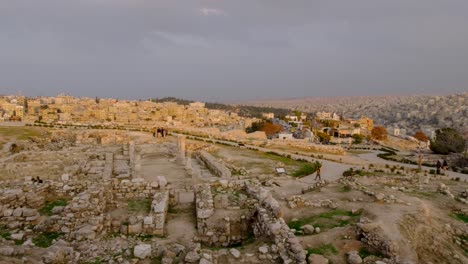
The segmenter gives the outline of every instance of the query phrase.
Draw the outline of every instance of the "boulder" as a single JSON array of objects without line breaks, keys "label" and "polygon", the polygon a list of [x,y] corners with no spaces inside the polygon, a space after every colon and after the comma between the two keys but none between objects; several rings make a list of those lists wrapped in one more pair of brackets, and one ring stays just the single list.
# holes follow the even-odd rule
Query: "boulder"
[{"label": "boulder", "polygon": [[362,264],[363,262],[362,258],[359,255],[357,251],[351,251],[347,253],[346,252],[347,258],[347,263],[350,264]]},{"label": "boulder", "polygon": [[311,264],[328,264],[329,262],[329,260],[323,256],[321,255],[315,254],[311,254],[308,258],[308,263]]},{"label": "boulder", "polygon": [[191,251],[187,253],[185,257],[185,261],[189,263],[195,263],[199,261],[201,257],[200,256],[196,251]]},{"label": "boulder", "polygon": [[151,245],[147,244],[141,244],[134,247],[134,256],[140,259],[144,259],[151,255]]},{"label": "boulder", "polygon": [[304,232],[304,234],[309,235],[314,233],[315,232],[315,228],[311,225],[306,225],[302,226],[302,228]]},{"label": "boulder", "polygon": [[234,248],[232,248],[229,250],[232,256],[236,258],[239,258],[241,255],[240,251]]}]

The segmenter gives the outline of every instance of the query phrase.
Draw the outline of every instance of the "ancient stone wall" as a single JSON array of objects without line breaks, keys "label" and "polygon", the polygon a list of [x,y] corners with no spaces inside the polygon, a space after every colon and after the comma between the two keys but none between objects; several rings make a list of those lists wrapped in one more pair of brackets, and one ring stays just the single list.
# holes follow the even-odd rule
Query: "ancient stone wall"
[{"label": "ancient stone wall", "polygon": [[290,229],[284,220],[281,216],[281,208],[279,204],[271,195],[268,191],[261,187],[254,185],[247,185],[247,192],[259,200],[254,216],[253,223],[254,232],[255,236],[266,236],[273,240],[277,247],[280,255],[284,263],[293,263],[306,264],[306,255],[304,250],[298,239]]},{"label": "ancient stone wall", "polygon": [[[227,201],[224,206],[217,206],[213,195],[212,188],[224,188],[220,184],[214,183],[214,187],[209,184],[196,185],[196,201],[198,239],[203,243],[212,246],[229,246],[239,244],[251,234],[251,227],[249,225],[253,211],[253,206],[248,207],[248,201],[242,206],[230,206]],[[228,186],[227,182],[224,187]]]},{"label": "ancient stone wall", "polygon": [[203,150],[202,150],[197,153],[197,157],[201,160],[212,173],[222,178],[226,179],[231,178],[231,171],[223,164],[210,154],[207,152]]}]

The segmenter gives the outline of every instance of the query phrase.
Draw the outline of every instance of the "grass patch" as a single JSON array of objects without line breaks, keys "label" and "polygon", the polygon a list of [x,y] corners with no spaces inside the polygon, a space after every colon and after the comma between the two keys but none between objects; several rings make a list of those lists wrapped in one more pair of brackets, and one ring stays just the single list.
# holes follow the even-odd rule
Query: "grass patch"
[{"label": "grass patch", "polygon": [[31,137],[39,137],[44,136],[45,132],[35,128],[19,127],[0,127],[0,136],[2,137],[15,138],[18,140],[27,140]]},{"label": "grass patch", "polygon": [[289,228],[294,229],[297,231],[301,230],[302,226],[309,224],[315,227],[319,227],[322,231],[325,230],[332,229],[336,227],[342,227],[351,224],[356,223],[360,216],[362,212],[355,214],[351,213],[351,212],[340,209],[334,209],[327,212],[297,220],[298,221],[292,221],[288,223]]},{"label": "grass patch", "polygon": [[468,216],[460,213],[455,213],[451,215],[452,217],[465,223],[468,223]]},{"label": "grass patch", "polygon": [[63,199],[57,199],[57,200],[46,202],[46,203],[39,211],[41,215],[46,215],[50,216],[53,214],[52,211],[54,207],[61,206],[66,206],[67,204],[67,200]]},{"label": "grass patch", "polygon": [[316,248],[312,248],[306,249],[307,253],[307,257],[312,254],[325,255],[338,255],[338,250],[331,244],[324,244],[321,246]]},{"label": "grass patch", "polygon": [[44,232],[33,238],[32,241],[35,245],[39,247],[46,248],[52,245],[53,240],[55,240],[64,234],[56,232]]},{"label": "grass patch", "polygon": [[267,153],[262,153],[263,158],[274,160],[282,163],[287,166],[299,166],[304,164],[306,162],[297,161],[291,158],[282,156],[281,155],[274,152],[265,152]]},{"label": "grass patch", "polygon": [[385,257],[384,256],[383,254],[379,252],[371,251],[367,248],[363,247],[364,248],[360,248],[358,252],[359,256],[363,259],[370,256],[375,256],[381,258]]},{"label": "grass patch", "polygon": [[151,200],[149,199],[135,199],[133,200],[129,200],[128,203],[128,210],[135,212],[146,212],[146,213],[150,212],[151,206]]},{"label": "grass patch", "polygon": [[300,168],[295,171],[294,171],[292,175],[295,177],[302,177],[315,173],[319,167],[320,168],[322,166],[320,162],[317,161],[312,164],[308,163],[303,164]]},{"label": "grass patch", "polygon": [[343,185],[345,186],[341,186],[339,189],[339,192],[348,192],[352,191],[352,187],[348,185]]},{"label": "grass patch", "polygon": [[3,239],[9,240],[11,236],[11,233],[7,230],[5,226],[0,226],[0,237],[5,238]]}]

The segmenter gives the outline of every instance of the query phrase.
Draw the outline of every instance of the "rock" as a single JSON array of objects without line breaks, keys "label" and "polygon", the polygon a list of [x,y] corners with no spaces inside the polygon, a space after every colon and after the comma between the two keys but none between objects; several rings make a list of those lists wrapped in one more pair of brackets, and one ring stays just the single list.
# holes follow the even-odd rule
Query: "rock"
[{"label": "rock", "polygon": [[264,246],[259,247],[259,249],[258,249],[261,254],[267,254],[269,250],[268,246],[264,245]]},{"label": "rock", "polygon": [[144,259],[149,256],[151,255],[151,245],[147,244],[139,244],[141,245],[136,245],[134,248],[134,256],[140,259]]},{"label": "rock", "polygon": [[185,258],[185,261],[189,263],[195,263],[199,261],[201,257],[200,256],[196,251],[192,251],[188,252]]},{"label": "rock", "polygon": [[57,214],[61,213],[64,209],[66,207],[62,206],[56,206],[52,208],[52,212],[53,214]]},{"label": "rock", "polygon": [[61,180],[64,181],[69,181],[70,177],[70,175],[68,174],[62,174],[61,176]]},{"label": "rock", "polygon": [[318,227],[315,227],[315,233],[320,233],[321,231],[322,230]]},{"label": "rock", "polygon": [[23,240],[24,234],[22,233],[18,233],[16,234],[11,234],[11,237],[10,237],[12,240],[19,241]]},{"label": "rock", "polygon": [[145,225],[149,225],[153,224],[153,217],[151,216],[146,216],[143,221]]},{"label": "rock", "polygon": [[382,201],[385,197],[385,195],[381,193],[377,193],[379,194],[375,194],[375,197],[377,201]]},{"label": "rock", "polygon": [[329,262],[329,260],[321,255],[315,254],[311,254],[308,258],[308,263],[311,264],[328,264]]},{"label": "rock", "polygon": [[4,217],[8,217],[12,215],[13,214],[13,210],[11,209],[7,209],[3,211],[3,215]]},{"label": "rock", "polygon": [[30,209],[24,208],[22,213],[23,215],[23,217],[29,217],[36,216],[38,213],[36,209]]},{"label": "rock", "polygon": [[164,188],[167,184],[167,181],[165,177],[163,176],[157,176],[156,179],[158,183],[160,188]]},{"label": "rock", "polygon": [[232,248],[229,250],[232,256],[236,258],[239,258],[241,255],[240,251],[236,250],[238,249]]},{"label": "rock", "polygon": [[129,225],[128,228],[128,233],[131,234],[138,234],[142,232],[142,226],[141,222],[139,222],[133,225]]},{"label": "rock", "polygon": [[13,247],[5,246],[4,247],[0,247],[0,255],[6,256],[10,256],[14,255],[14,249]]},{"label": "rock", "polygon": [[204,258],[202,258],[199,263],[200,264],[213,264],[213,262]]},{"label": "rock", "polygon": [[347,263],[350,264],[359,264],[363,263],[363,261],[361,257],[359,256],[357,251],[351,251],[347,253],[346,252],[347,258]]},{"label": "rock", "polygon": [[303,226],[302,227],[302,228],[304,232],[304,234],[309,235],[314,233],[315,229],[312,225],[305,225]]},{"label": "rock", "polygon": [[13,216],[17,217],[21,217],[23,212],[23,209],[21,208],[16,208],[15,210],[14,208],[13,215]]}]

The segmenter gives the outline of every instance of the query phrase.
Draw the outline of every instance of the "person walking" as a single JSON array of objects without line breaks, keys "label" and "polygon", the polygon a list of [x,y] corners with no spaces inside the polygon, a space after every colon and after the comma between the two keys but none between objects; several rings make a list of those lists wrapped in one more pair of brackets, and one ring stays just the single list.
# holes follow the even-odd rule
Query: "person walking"
[{"label": "person walking", "polygon": [[315,180],[321,181],[322,180],[321,177],[321,166],[319,166],[316,171],[316,175]]},{"label": "person walking", "polygon": [[441,160],[437,160],[436,167],[436,174],[439,175],[440,173],[440,172],[442,165],[440,161]]},{"label": "person walking", "polygon": [[442,167],[444,173],[445,175],[445,173],[448,169],[448,164],[446,160],[444,158],[443,162]]}]

